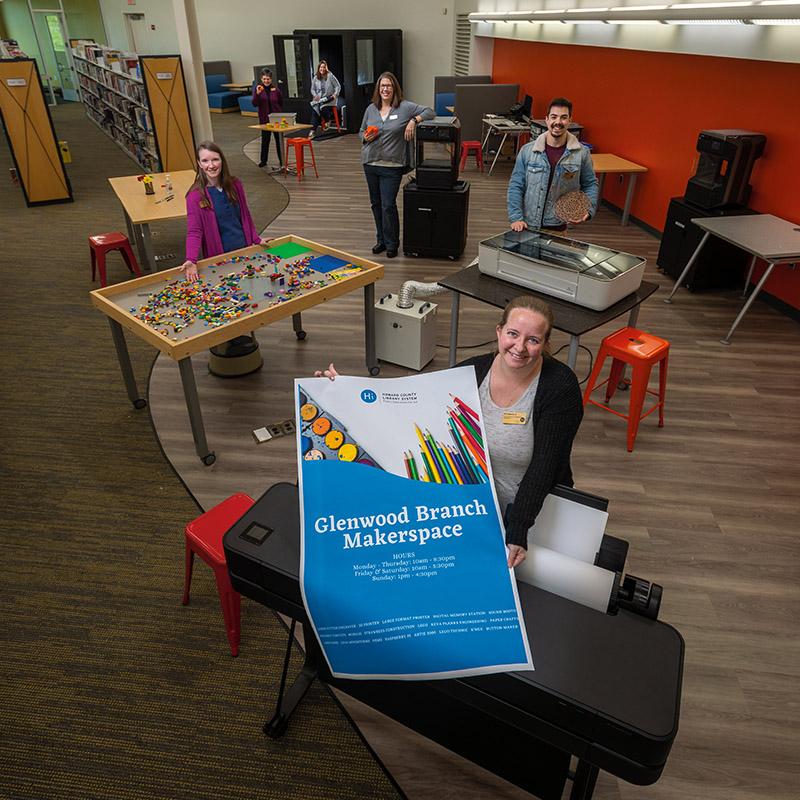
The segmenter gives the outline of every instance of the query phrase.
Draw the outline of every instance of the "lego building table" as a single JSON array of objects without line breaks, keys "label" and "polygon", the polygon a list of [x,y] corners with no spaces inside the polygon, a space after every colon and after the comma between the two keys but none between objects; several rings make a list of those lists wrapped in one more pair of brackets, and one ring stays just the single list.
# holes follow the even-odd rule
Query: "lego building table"
[{"label": "lego building table", "polygon": [[[195,170],[186,169],[170,173],[150,173],[154,192],[148,195],[141,180],[142,174],[107,178],[123,209],[129,240],[136,243],[141,263],[145,269],[155,268],[156,259],[153,254],[150,223],[171,219],[178,219],[186,216],[185,196],[193,182],[196,174]],[[166,174],[170,174],[172,189],[167,188]]]},{"label": "lego building table", "polygon": [[107,316],[129,399],[136,408],[145,408],[146,400],[138,393],[123,328],[178,362],[196,453],[207,466],[215,462],[215,454],[208,448],[190,356],[290,316],[298,339],[305,339],[300,312],[363,287],[366,364],[370,374],[377,375],[379,371],[375,350],[374,285],[385,273],[381,265],[293,235],[197,262],[199,281],[189,283],[184,279],[180,267],[91,291],[92,304]]}]

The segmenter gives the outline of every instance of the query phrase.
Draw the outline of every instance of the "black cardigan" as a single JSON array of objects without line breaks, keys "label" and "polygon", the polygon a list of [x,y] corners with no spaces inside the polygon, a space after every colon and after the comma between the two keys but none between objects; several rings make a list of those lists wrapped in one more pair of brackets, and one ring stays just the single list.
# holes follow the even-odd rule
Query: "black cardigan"
[{"label": "black cardigan", "polygon": [[[523,477],[506,520],[506,543],[527,547],[527,531],[533,525],[547,495],[556,484],[573,485],[570,461],[572,444],[583,416],[582,396],[576,376],[571,369],[561,362],[545,355],[532,411],[532,422],[534,434],[534,450],[531,462]],[[488,373],[495,357],[493,352],[466,360],[456,366],[474,366],[479,386]]]}]

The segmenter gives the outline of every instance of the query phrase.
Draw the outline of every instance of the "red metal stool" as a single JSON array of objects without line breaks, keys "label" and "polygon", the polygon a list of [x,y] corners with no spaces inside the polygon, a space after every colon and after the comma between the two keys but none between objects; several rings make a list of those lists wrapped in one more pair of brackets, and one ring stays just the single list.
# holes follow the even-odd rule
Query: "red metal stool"
[{"label": "red metal stool", "polygon": [[[335,126],[338,132],[341,132],[341,128],[338,107],[334,106],[331,107]],[[320,125],[323,132],[326,128],[328,123],[325,121],[324,117],[320,116]]]},{"label": "red metal stool", "polygon": [[297,137],[286,139],[286,153],[284,162],[287,173],[289,168],[289,153],[290,144],[294,149],[295,159],[298,181],[302,180],[304,174],[305,166],[303,148],[307,146],[310,152],[312,163],[316,177],[319,178],[316,166],[312,142],[309,138]]},{"label": "red metal stool", "polygon": [[[658,408],[659,414],[659,428],[664,426],[664,409],[669,349],[669,341],[631,327],[626,327],[602,339],[596,362],[584,393],[584,405],[592,404],[628,420],[627,451],[632,452],[640,421]],[[629,381],[631,394],[628,414],[623,414],[589,397],[597,389],[606,385],[605,403],[609,402],[615,393],[623,374],[625,363],[632,367],[632,376]],[[647,389],[651,371],[655,363],[659,363],[659,387],[658,392]],[[596,384],[605,360],[609,356],[613,358],[609,377],[601,383]],[[655,395],[659,400],[643,414],[642,410],[646,394]]]},{"label": "red metal stool", "polygon": [[475,157],[477,165],[480,171],[483,172],[483,166],[482,145],[480,141],[474,140],[466,140],[461,143],[461,154],[459,171],[463,171],[465,167],[468,155],[473,154]]},{"label": "red metal stool", "polygon": [[240,595],[231,587],[222,541],[224,535],[230,527],[247,512],[254,503],[253,499],[244,493],[238,493],[229,497],[186,525],[185,532],[185,576],[182,603],[188,605],[194,556],[195,553],[214,570],[216,582],[225,622],[226,631],[232,655],[237,656],[239,651],[240,633]]},{"label": "red metal stool", "polygon": [[130,272],[138,276],[142,275],[128,239],[124,234],[117,232],[111,232],[102,234],[90,235],[89,240],[92,270],[92,281],[95,280],[96,271],[99,272],[100,283],[101,287],[107,286],[106,269],[106,253],[115,250],[119,250]]}]

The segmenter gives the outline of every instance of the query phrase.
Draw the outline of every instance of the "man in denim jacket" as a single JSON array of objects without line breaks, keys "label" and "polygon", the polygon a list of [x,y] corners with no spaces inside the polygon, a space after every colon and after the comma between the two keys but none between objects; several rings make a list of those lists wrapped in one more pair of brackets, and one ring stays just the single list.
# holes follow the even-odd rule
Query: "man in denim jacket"
[{"label": "man in denim jacket", "polygon": [[591,210],[581,221],[589,220],[596,213],[599,185],[593,167],[589,151],[568,130],[572,112],[572,103],[564,98],[556,98],[550,103],[546,120],[547,131],[523,147],[518,154],[507,192],[508,216],[512,231],[544,227],[556,230],[566,230],[566,224],[555,215],[554,205],[557,199],[568,192],[579,189],[587,194],[591,203]]}]

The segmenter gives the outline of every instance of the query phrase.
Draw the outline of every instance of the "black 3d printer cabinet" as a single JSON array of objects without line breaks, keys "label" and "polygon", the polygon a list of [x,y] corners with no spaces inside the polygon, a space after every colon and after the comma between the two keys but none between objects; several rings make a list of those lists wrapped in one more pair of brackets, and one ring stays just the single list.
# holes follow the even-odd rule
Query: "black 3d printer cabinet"
[{"label": "black 3d printer cabinet", "polygon": [[457,258],[462,254],[466,245],[470,184],[466,181],[458,181],[452,190],[433,189],[427,190],[418,188],[416,181],[412,180],[405,187],[403,193],[403,250],[406,255]]},{"label": "black 3d printer cabinet", "polygon": [[[752,214],[753,210],[739,206],[730,206],[713,209],[703,209],[688,202],[682,197],[671,199],[657,259],[658,266],[671,278],[678,278],[700,242],[704,232],[691,223],[691,219]],[[712,236],[707,241],[683,283],[691,291],[709,289],[725,289],[742,285],[748,254],[731,244]]]}]

